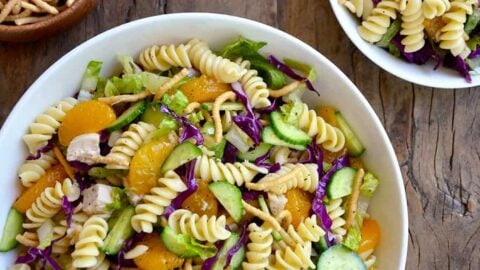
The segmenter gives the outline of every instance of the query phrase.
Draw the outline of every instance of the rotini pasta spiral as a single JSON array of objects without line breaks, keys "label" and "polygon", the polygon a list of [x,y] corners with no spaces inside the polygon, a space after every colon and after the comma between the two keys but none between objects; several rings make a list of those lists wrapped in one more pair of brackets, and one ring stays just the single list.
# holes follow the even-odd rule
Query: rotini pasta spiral
[{"label": "rotini pasta spiral", "polygon": [[274,265],[268,267],[267,269],[271,269],[280,270],[284,269],[288,270],[293,269],[302,269],[315,268],[315,266],[310,258],[312,251],[311,242],[304,245],[300,244],[296,244],[294,248],[288,247],[284,250],[276,250],[275,255],[275,261]]},{"label": "rotini pasta spiral", "polygon": [[31,270],[31,267],[27,264],[16,264],[12,265],[9,269],[10,270]]},{"label": "rotini pasta spiral", "polygon": [[325,233],[321,227],[317,223],[317,219],[316,215],[312,215],[312,216],[307,218],[302,222],[298,225],[296,229],[294,229],[293,225],[290,225],[287,231],[289,235],[293,238],[296,243],[305,244],[308,242],[318,242]]},{"label": "rotini pasta spiral", "polygon": [[376,257],[377,256],[373,255],[374,249],[369,249],[365,251],[359,253],[359,255],[363,260],[368,270],[369,269],[374,269],[373,266],[375,265],[376,261]]},{"label": "rotini pasta spiral", "polygon": [[82,209],[84,204],[80,203],[76,208],[75,206],[74,212],[71,219],[71,223],[69,227],[66,220],[64,219],[59,222],[59,224],[65,228],[69,228],[66,231],[66,237],[69,241],[70,245],[71,245],[75,244],[78,240],[79,239],[79,235],[84,224],[89,217]]},{"label": "rotini pasta spiral", "polygon": [[158,187],[151,188],[150,194],[143,196],[143,203],[136,206],[135,210],[136,214],[132,217],[131,222],[132,228],[136,231],[150,233],[154,230],[152,225],[157,222],[157,217],[163,214],[165,207],[169,206],[174,198],[176,198],[179,193],[185,191],[187,188],[185,184],[177,173],[172,170],[165,173],[165,175],[158,180]]},{"label": "rotini pasta spiral", "polygon": [[92,267],[88,268],[88,270],[106,270],[110,269],[110,262],[106,257],[105,253],[101,253],[98,257],[97,259],[97,263]]},{"label": "rotini pasta spiral", "polygon": [[402,13],[402,21],[400,34],[405,36],[401,42],[405,47],[405,52],[410,53],[415,52],[421,49],[425,45],[424,34],[424,18],[422,10],[422,0],[409,0],[404,11]]},{"label": "rotini pasta spiral", "polygon": [[225,83],[230,83],[238,81],[241,77],[241,76],[245,74],[246,70],[241,68],[239,65],[229,60],[216,55],[211,51],[206,43],[197,39],[193,39],[188,42],[187,46],[191,46],[188,52],[190,59],[195,67],[200,70],[201,73],[211,77],[215,78],[219,81]]},{"label": "rotini pasta spiral", "polygon": [[41,154],[40,158],[33,160],[29,160],[22,164],[18,172],[19,178],[24,186],[27,187],[33,186],[32,185],[45,174],[46,170],[56,163],[57,161],[54,156],[52,151]]},{"label": "rotini pasta spiral", "polygon": [[332,220],[332,224],[331,229],[338,241],[341,241],[346,234],[347,232],[344,226],[346,222],[342,216],[344,215],[345,211],[342,207],[342,199],[335,199],[337,200],[332,200],[326,203],[326,206],[327,212],[329,216]]},{"label": "rotini pasta spiral", "polygon": [[133,259],[141,256],[147,252],[149,248],[148,246],[140,244],[141,245],[137,245],[131,249],[127,252],[125,254],[124,258],[127,259]]},{"label": "rotini pasta spiral", "polygon": [[341,150],[344,146],[345,142],[345,137],[343,133],[337,128],[329,124],[313,110],[308,110],[308,105],[303,103],[302,106],[302,110],[299,112],[298,127],[304,131],[310,136],[316,135],[316,143],[321,145],[327,150],[331,152],[337,152]]},{"label": "rotini pasta spiral", "polygon": [[449,10],[451,6],[449,0],[423,0],[422,7],[423,16],[427,19],[433,19],[433,18],[442,16],[445,12]]},{"label": "rotini pasta spiral", "polygon": [[243,60],[240,58],[234,61],[243,68],[247,70],[242,76],[239,81],[243,88],[249,100],[254,108],[261,108],[270,106],[271,104],[270,100],[268,99],[269,95],[269,91],[265,82],[264,82],[262,77],[258,76],[258,71],[250,68],[250,62],[247,60]]},{"label": "rotini pasta spiral", "polygon": [[247,244],[246,261],[242,263],[243,270],[259,270],[268,268],[269,262],[268,258],[272,251],[273,238],[272,235],[272,229],[264,226],[260,227],[256,223],[252,223],[248,226],[249,234],[249,238],[250,242]]},{"label": "rotini pasta spiral", "polygon": [[53,235],[52,239],[56,241],[52,244],[52,253],[57,254],[63,254],[67,252],[71,244],[69,237],[65,234],[67,234],[67,227],[62,225],[58,225],[53,227]]},{"label": "rotini pasta spiral", "polygon": [[211,158],[206,155],[202,155],[202,156],[198,158],[195,167],[195,176],[209,182],[212,181],[216,181],[225,180],[232,184],[236,184],[237,186],[241,186],[245,183],[251,182],[255,176],[259,173],[266,174],[268,171],[264,168],[259,167],[251,163],[247,162],[223,163],[213,158]]},{"label": "rotini pasta spiral", "polygon": [[224,240],[231,236],[230,231],[226,230],[226,217],[223,215],[219,217],[213,216],[209,218],[207,215],[200,216],[185,209],[180,209],[173,212],[168,219],[168,226],[173,229],[176,233],[180,233],[188,235],[200,241],[207,241],[212,243],[220,240]]},{"label": "rotini pasta spiral", "polygon": [[37,247],[39,244],[38,234],[35,232],[26,231],[22,234],[18,234],[16,237],[17,242],[22,245],[26,247]]},{"label": "rotini pasta spiral", "polygon": [[175,47],[172,43],[171,45],[166,45],[160,46],[155,45],[148,48],[141,52],[139,59],[140,64],[147,70],[154,71],[164,71],[169,69],[172,67],[178,67],[191,68],[192,66],[188,54],[189,46],[187,45],[181,44]]},{"label": "rotini pasta spiral", "polygon": [[263,190],[277,194],[283,194],[291,189],[299,188],[312,193],[315,192],[319,180],[317,170],[317,164],[303,164],[299,163],[295,164],[288,163],[283,165],[279,171],[267,175],[261,179],[256,183],[246,183],[247,188],[255,190]]},{"label": "rotini pasta spiral", "polygon": [[44,113],[36,117],[35,122],[30,125],[30,133],[23,136],[23,139],[27,146],[31,155],[36,155],[39,148],[46,145],[48,141],[52,138],[52,135],[56,133],[58,128],[63,120],[67,112],[73,108],[78,102],[75,98],[69,97],[63,100],[56,103],[52,106],[47,109]]},{"label": "rotini pasta spiral", "polygon": [[99,261],[101,261],[98,257],[100,256],[99,247],[103,246],[103,243],[108,231],[108,225],[106,221],[102,218],[97,216],[91,216],[85,223],[80,233],[79,238],[75,245],[75,250],[72,254],[73,260],[73,266],[77,268],[84,268],[93,267],[97,265]]},{"label": "rotini pasta spiral", "polygon": [[440,48],[448,50],[455,56],[459,55],[464,58],[470,53],[470,50],[466,44],[465,40],[466,36],[464,29],[464,23],[466,22],[467,14],[470,15],[473,11],[472,5],[469,1],[461,0],[455,0],[450,2],[452,7],[442,16],[442,20],[447,24],[440,29]]},{"label": "rotini pasta spiral", "polygon": [[271,148],[270,153],[270,160],[274,163],[278,163],[281,165],[288,163],[291,151],[288,147],[282,146],[275,146]]},{"label": "rotini pasta spiral", "polygon": [[358,18],[359,17],[367,18],[373,8],[373,2],[370,0],[340,0],[339,2],[345,6],[350,12],[354,13]]},{"label": "rotini pasta spiral", "polygon": [[115,160],[115,164],[107,164],[106,168],[113,169],[128,169],[131,159],[149,134],[155,130],[155,126],[144,122],[139,122],[130,125],[128,130],[122,133],[121,137],[116,141],[114,146],[111,150],[111,152],[107,155],[106,160]]},{"label": "rotini pasta spiral", "polygon": [[58,213],[61,208],[61,201],[63,196],[67,197],[69,201],[73,201],[79,198],[80,194],[80,190],[77,184],[72,183],[72,181],[68,178],[63,181],[63,184],[57,181],[54,187],[49,187],[45,189],[32,205],[32,207],[26,211],[26,215],[30,222],[31,223],[24,223],[23,227],[27,229],[36,228],[40,227],[45,221],[51,218]]},{"label": "rotini pasta spiral", "polygon": [[383,0],[373,9],[370,15],[362,23],[358,28],[359,34],[362,38],[369,42],[374,43],[379,41],[385,33],[390,25],[391,19],[394,20],[397,16],[396,12],[399,8],[399,3],[395,0]]}]

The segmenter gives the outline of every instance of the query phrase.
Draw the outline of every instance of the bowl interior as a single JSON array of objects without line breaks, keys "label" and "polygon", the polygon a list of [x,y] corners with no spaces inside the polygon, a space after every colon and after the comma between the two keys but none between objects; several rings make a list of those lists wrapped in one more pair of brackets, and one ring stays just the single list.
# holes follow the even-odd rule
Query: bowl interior
[{"label": "bowl interior", "polygon": [[[132,22],[110,30],[84,43],[66,55],[48,69],[28,90],[14,108],[0,132],[0,153],[3,165],[0,171],[0,184],[3,188],[0,194],[4,200],[0,208],[0,228],[2,228],[9,208],[19,192],[16,170],[28,153],[21,138],[36,115],[42,112],[55,101],[77,92],[84,68],[90,59],[96,59],[104,62],[103,75],[111,74],[118,66],[116,57],[123,54],[136,55],[144,48],[153,44],[180,43],[194,37],[205,39],[215,49],[241,36],[256,40],[263,40],[269,42],[263,53],[296,59],[313,65],[320,75],[314,85],[322,92],[320,98],[312,93],[307,93],[305,99],[313,106],[320,104],[330,104],[340,109],[367,148],[364,158],[367,167],[378,175],[382,182],[371,204],[370,214],[379,221],[382,228],[382,240],[377,252],[380,269],[404,269],[407,245],[407,211],[403,183],[394,151],[384,130],[370,105],[356,88],[333,64],[312,48],[290,35],[265,25],[244,19],[222,15],[190,13],[158,16]],[[10,265],[14,259],[14,253],[0,254],[0,265]]]},{"label": "bowl interior", "polygon": [[439,88],[465,88],[474,87],[480,85],[480,76],[472,76],[472,82],[468,83],[457,71],[440,66],[437,70],[433,70],[435,64],[433,60],[424,65],[411,64],[403,60],[392,55],[385,50],[369,43],[362,39],[358,33],[357,28],[360,24],[360,20],[350,13],[347,8],[340,4],[338,0],[329,0],[337,20],[349,38],[362,53],[377,65],[386,71],[400,78],[413,83],[425,86]]}]

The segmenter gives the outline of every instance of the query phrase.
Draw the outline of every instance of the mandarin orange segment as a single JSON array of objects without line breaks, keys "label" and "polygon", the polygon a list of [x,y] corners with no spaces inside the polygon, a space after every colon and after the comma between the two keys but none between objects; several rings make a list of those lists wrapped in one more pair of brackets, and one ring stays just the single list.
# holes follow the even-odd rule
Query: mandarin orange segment
[{"label": "mandarin orange segment", "polygon": [[164,246],[159,235],[155,233],[147,234],[143,240],[138,244],[142,244],[148,246],[147,252],[140,256],[135,258],[134,261],[139,268],[143,270],[165,270],[176,269],[182,266],[185,260],[181,258],[167,250]]},{"label": "mandarin orange segment", "polygon": [[47,187],[53,187],[57,181],[63,182],[67,175],[62,165],[58,164],[48,169],[44,175],[33,185],[24,191],[19,197],[14,204],[13,207],[20,212],[24,213],[31,207],[34,202]]},{"label": "mandarin orange segment", "polygon": [[192,80],[188,82],[181,87],[181,91],[183,92],[190,102],[206,102],[213,101],[221,94],[227,91],[231,90],[230,85],[225,83],[221,83],[212,78],[203,75],[198,78]]},{"label": "mandarin orange segment", "polygon": [[285,209],[289,211],[292,215],[292,223],[296,228],[305,218],[309,217],[310,212],[311,208],[311,202],[313,199],[313,195],[305,191],[298,188],[288,190],[285,195],[288,200],[287,205],[286,203]]},{"label": "mandarin orange segment", "polygon": [[94,100],[81,102],[74,107],[67,113],[60,126],[58,132],[59,142],[66,147],[74,137],[82,134],[99,132],[107,127],[116,120],[116,115],[112,107],[105,103]]},{"label": "mandarin orange segment", "polygon": [[[218,204],[217,200],[213,194],[208,187],[207,181],[198,180],[198,189],[182,203],[182,207],[191,211],[201,216],[202,215],[213,216],[217,215],[218,211]],[[228,213],[226,216],[229,217]]]},{"label": "mandarin orange segment", "polygon": [[316,112],[318,115],[322,117],[325,121],[333,126],[337,126],[335,114],[336,110],[334,107],[330,106],[320,106],[322,107],[317,107]]},{"label": "mandarin orange segment", "polygon": [[380,227],[376,220],[373,219],[365,218],[363,222],[362,228],[361,231],[361,239],[362,239],[359,247],[357,251],[360,253],[366,251],[373,249],[377,246],[380,240],[381,236],[381,234]]},{"label": "mandarin orange segment", "polygon": [[130,169],[125,185],[132,192],[139,195],[149,193],[151,188],[157,186],[157,182],[160,176],[160,169],[163,163],[178,142],[178,138],[173,131],[172,133],[162,136],[155,140],[145,144],[136,152],[130,163]]}]

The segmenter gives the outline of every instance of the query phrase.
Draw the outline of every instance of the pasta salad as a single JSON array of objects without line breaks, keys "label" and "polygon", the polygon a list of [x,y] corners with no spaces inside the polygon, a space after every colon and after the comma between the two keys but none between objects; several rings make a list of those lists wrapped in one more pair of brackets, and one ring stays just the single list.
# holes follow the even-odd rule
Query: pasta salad
[{"label": "pasta salad", "polygon": [[288,58],[281,60],[272,55],[266,57],[258,52],[266,43],[240,38],[214,54],[205,41],[193,39],[184,44],[156,45],[142,51],[137,62],[128,56],[119,56],[122,73],[106,78],[100,76],[102,62],[89,61],[78,93],[55,103],[36,118],[23,138],[30,154],[18,170],[18,178],[24,188],[10,210],[0,241],[0,251],[6,252],[19,246],[19,256],[11,269],[204,269],[376,269],[374,251],[380,240],[380,225],[368,215],[369,202],[379,183],[377,177],[365,168],[360,157],[366,150],[340,112],[331,106],[311,108],[300,99],[305,90],[317,92],[312,83],[317,74],[311,66]]},{"label": "pasta salad", "polygon": [[392,55],[402,58],[408,62],[423,65],[431,59],[435,62],[434,70],[441,65],[458,71],[467,81],[471,83],[471,75],[480,64],[480,49],[479,45],[480,39],[478,25],[480,21],[480,11],[477,0],[363,0],[359,1],[353,0],[339,0],[345,7],[359,18],[361,22],[357,29],[360,36],[365,40],[388,51]]}]

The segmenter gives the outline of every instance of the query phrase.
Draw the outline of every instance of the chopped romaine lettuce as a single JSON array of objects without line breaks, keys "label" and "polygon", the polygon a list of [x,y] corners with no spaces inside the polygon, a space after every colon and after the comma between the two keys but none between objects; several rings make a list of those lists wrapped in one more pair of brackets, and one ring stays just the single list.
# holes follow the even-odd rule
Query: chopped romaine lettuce
[{"label": "chopped romaine lettuce", "polygon": [[316,72],[314,68],[308,64],[292,59],[288,58],[284,58],[283,60],[285,64],[291,68],[298,70],[302,72],[308,76],[306,76],[310,81],[314,81],[315,80],[317,76]]},{"label": "chopped romaine lettuce", "polygon": [[181,91],[177,91],[173,96],[169,96],[168,94],[163,95],[162,99],[162,103],[166,105],[177,114],[181,114],[185,108],[188,104],[188,98]]},{"label": "chopped romaine lettuce", "polygon": [[348,233],[346,237],[343,242],[343,244],[352,250],[356,250],[359,248],[361,240],[361,231],[362,217],[359,216],[361,215],[357,215],[354,222],[348,229]]},{"label": "chopped romaine lettuce", "polygon": [[81,89],[91,92],[96,89],[99,76],[101,68],[103,63],[99,61],[90,61],[88,64],[86,69],[83,75],[83,78],[81,84]]},{"label": "chopped romaine lettuce", "polygon": [[371,197],[375,191],[378,185],[379,185],[379,181],[377,177],[373,174],[371,172],[367,172],[364,177],[363,182],[360,188],[361,194],[367,197]]},{"label": "chopped romaine lettuce", "polygon": [[134,74],[141,73],[142,71],[140,67],[136,64],[131,56],[122,55],[118,57],[119,62],[122,64],[124,74]]}]

